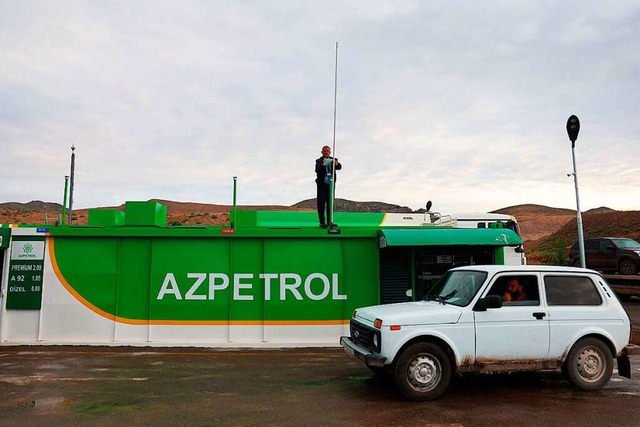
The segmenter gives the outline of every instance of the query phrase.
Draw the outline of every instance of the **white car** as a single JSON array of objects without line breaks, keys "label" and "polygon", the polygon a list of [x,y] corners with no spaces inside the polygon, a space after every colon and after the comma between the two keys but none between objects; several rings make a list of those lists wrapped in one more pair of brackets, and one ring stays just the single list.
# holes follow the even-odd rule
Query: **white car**
[{"label": "white car", "polygon": [[446,390],[452,373],[479,372],[484,373],[561,369],[564,376],[580,390],[599,390],[607,384],[613,372],[613,358],[617,356],[619,374],[630,379],[630,364],[628,355],[637,353],[638,347],[629,344],[631,330],[629,317],[603,277],[595,271],[570,267],[477,265],[452,269],[427,293],[426,300],[361,308],[354,311],[350,324],[350,337],[341,337],[341,344],[349,355],[361,359],[372,371],[391,374],[403,395],[410,400],[429,400],[437,398]]}]

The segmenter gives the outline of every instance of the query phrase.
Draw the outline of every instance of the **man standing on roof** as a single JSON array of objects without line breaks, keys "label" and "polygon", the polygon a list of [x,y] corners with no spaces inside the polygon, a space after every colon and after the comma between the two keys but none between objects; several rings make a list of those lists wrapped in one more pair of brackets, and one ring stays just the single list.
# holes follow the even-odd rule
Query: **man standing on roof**
[{"label": "man standing on roof", "polygon": [[[317,205],[320,227],[324,228],[332,224],[331,211],[329,206],[331,182],[336,174],[333,169],[335,165],[335,170],[341,170],[342,166],[337,159],[330,156],[332,149],[328,146],[324,146],[321,151],[322,156],[315,161],[315,166],[317,190]],[[327,213],[325,221],[325,209]],[[335,185],[335,181],[332,183]]]}]

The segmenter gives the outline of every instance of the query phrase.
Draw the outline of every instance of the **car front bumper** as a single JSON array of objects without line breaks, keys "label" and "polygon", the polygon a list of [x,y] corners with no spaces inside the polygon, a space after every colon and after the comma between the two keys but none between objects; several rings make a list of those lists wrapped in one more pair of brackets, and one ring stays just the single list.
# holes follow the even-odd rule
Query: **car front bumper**
[{"label": "car front bumper", "polygon": [[377,356],[372,353],[366,349],[357,345],[352,341],[350,337],[344,336],[339,340],[341,345],[349,356],[357,358],[364,361],[367,366],[376,367],[383,367],[387,359],[386,357]]}]

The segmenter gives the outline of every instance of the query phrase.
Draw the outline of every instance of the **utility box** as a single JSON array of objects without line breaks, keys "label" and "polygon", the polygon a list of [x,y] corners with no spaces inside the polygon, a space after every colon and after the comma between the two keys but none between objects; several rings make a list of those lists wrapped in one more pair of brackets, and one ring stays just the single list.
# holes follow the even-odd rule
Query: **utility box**
[{"label": "utility box", "polygon": [[120,226],[124,225],[124,220],[125,216],[124,212],[113,209],[90,209],[88,213],[88,226],[102,226],[107,227]]},{"label": "utility box", "polygon": [[166,228],[167,210],[166,206],[154,201],[148,201],[144,202],[138,201],[128,201],[125,205],[125,226],[153,226]]}]

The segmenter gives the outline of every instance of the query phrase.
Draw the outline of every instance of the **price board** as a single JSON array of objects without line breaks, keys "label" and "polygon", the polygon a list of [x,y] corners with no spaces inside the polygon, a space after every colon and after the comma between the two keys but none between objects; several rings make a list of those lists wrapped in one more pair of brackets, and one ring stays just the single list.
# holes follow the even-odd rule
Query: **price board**
[{"label": "price board", "polygon": [[44,265],[45,241],[44,237],[28,236],[14,236],[11,243],[11,253],[9,267],[6,306],[7,309],[37,310],[41,309]]}]

